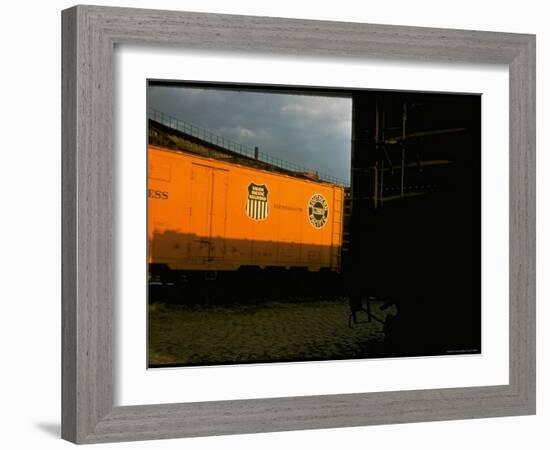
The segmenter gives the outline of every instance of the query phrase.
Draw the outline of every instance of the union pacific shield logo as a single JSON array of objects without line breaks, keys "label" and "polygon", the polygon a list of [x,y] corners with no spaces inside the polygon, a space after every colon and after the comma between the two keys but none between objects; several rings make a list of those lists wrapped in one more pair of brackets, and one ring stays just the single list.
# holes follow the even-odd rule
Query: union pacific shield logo
[{"label": "union pacific shield logo", "polygon": [[264,220],[269,216],[268,190],[266,185],[259,185],[251,182],[248,186],[248,194],[245,208],[247,216],[252,219],[259,221]]}]

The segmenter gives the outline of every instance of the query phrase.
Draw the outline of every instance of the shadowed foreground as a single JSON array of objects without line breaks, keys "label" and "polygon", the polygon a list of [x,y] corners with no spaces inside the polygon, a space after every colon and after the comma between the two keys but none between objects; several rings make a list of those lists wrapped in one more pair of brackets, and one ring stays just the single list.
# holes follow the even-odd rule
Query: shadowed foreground
[{"label": "shadowed foreground", "polygon": [[[369,348],[384,340],[381,324],[376,321],[366,322],[366,315],[359,314],[360,323],[348,328],[349,307],[346,298],[330,301],[320,301],[304,303],[282,302],[272,302],[253,305],[211,306],[155,305],[149,306],[149,365],[154,367],[181,365],[207,365],[218,364],[363,358],[376,355],[370,354]],[[373,302],[372,311],[378,317],[383,319],[387,313],[380,311],[380,302]]]}]

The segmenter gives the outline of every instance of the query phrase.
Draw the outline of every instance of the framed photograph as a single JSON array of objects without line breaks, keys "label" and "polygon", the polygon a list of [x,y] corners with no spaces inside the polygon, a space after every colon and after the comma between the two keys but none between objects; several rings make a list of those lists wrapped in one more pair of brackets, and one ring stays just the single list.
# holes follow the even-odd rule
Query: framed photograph
[{"label": "framed photograph", "polygon": [[88,6],[79,6],[63,11],[63,438],[78,443],[168,438],[531,414],[535,414],[535,37],[528,35]]}]

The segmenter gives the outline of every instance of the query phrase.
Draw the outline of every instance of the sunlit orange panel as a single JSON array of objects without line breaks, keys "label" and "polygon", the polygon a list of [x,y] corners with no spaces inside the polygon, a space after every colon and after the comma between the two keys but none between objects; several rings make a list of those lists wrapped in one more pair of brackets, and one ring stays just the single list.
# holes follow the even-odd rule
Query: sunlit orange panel
[{"label": "sunlit orange panel", "polygon": [[315,272],[325,267],[339,272],[342,235],[343,187],[329,183],[312,181],[294,176],[222,161],[153,146],[148,147],[148,263],[166,264],[173,270],[236,270],[243,266],[296,268],[301,267]]}]

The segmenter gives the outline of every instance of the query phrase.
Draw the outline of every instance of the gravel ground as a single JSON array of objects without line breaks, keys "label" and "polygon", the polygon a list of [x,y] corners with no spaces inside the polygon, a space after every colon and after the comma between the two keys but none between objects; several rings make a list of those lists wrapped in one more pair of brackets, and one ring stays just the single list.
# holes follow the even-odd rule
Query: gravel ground
[{"label": "gravel ground", "polygon": [[[369,349],[383,340],[382,326],[378,321],[366,322],[366,314],[358,313],[359,323],[350,328],[348,324],[349,307],[346,299],[329,301],[299,302],[268,302],[257,305],[211,306],[153,305],[149,308],[149,364],[154,366],[171,365],[197,365],[289,361],[344,359],[374,356]],[[387,313],[380,311],[380,302],[373,302],[371,306],[373,314],[383,319]]]}]

